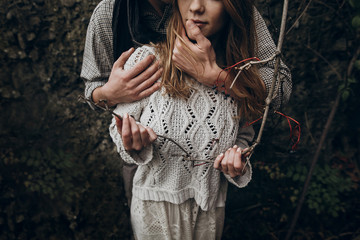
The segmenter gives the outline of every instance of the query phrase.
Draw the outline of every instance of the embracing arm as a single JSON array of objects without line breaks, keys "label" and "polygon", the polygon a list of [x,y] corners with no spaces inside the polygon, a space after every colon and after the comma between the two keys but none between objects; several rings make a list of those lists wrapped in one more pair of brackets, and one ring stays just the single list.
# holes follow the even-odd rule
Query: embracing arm
[{"label": "embracing arm", "polygon": [[106,100],[108,105],[112,106],[118,103],[130,102],[138,100],[150,95],[150,94],[159,89],[159,84],[154,84],[161,75],[161,69],[156,61],[153,65],[154,60],[154,56],[149,56],[142,61],[135,67],[129,70],[125,71],[123,67],[125,63],[134,50],[131,49],[121,55],[114,63],[113,54],[112,16],[113,4],[109,1],[102,1],[95,9],[89,23],[86,36],[81,77],[85,83],[85,98],[91,98],[95,102],[99,102],[99,100]]}]

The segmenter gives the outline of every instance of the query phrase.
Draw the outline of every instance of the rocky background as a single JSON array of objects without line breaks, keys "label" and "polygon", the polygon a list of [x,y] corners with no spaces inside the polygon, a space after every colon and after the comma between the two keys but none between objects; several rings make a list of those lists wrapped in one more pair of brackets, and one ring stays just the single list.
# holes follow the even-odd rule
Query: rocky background
[{"label": "rocky background", "polygon": [[[83,93],[84,85],[79,77],[87,25],[92,12],[100,0],[0,0],[0,137],[0,239],[131,239],[128,210],[122,186],[121,171],[121,162],[108,135],[109,114],[93,111],[85,104],[78,102],[78,96]],[[296,152],[289,151],[289,126],[285,119],[275,116],[270,120],[261,144],[253,157],[254,177],[250,185],[243,190],[230,187],[224,239],[283,239],[289,227],[313,157],[337,93],[341,92],[341,99],[314,173],[302,211],[294,233],[294,239],[356,239],[360,238],[359,217],[359,166],[360,134],[359,99],[356,95],[359,90],[359,54],[360,0],[290,1],[288,23],[283,52],[285,61],[292,71],[294,87],[291,102],[281,111],[301,122],[302,132],[301,141]],[[258,8],[263,14],[276,41],[280,24],[282,0],[257,0]]]}]

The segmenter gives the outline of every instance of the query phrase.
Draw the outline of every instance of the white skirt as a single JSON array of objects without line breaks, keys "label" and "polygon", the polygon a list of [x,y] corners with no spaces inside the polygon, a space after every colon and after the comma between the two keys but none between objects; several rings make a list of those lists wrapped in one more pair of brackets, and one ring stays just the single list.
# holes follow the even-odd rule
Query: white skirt
[{"label": "white skirt", "polygon": [[221,239],[222,232],[224,224],[225,211],[225,207],[219,207],[209,211],[203,211],[196,203],[194,199],[190,199],[181,204],[173,204],[169,202],[161,201],[162,202],[150,201],[146,201],[133,197],[131,204],[131,222],[135,239],[138,240],[192,240],[203,239],[210,240]]}]

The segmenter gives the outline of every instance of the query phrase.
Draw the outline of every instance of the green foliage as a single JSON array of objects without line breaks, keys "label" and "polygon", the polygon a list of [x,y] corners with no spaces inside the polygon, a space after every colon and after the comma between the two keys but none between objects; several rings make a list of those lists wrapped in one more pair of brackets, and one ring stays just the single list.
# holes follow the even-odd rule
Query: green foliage
[{"label": "green foliage", "polygon": [[57,198],[70,203],[77,190],[74,183],[80,176],[81,172],[77,171],[71,155],[60,151],[57,153],[48,148],[43,152],[32,150],[29,152],[24,152],[19,161],[20,164],[25,164],[28,168],[25,174],[26,178],[24,182],[25,187],[31,192],[37,192],[49,196],[51,200]]},{"label": "green foliage", "polygon": [[360,9],[360,1],[358,0],[349,0],[349,2],[352,7],[356,9]]},{"label": "green foliage", "polygon": [[352,85],[356,84],[357,82],[355,78],[350,78],[346,80],[348,81],[346,82],[342,82],[344,83],[340,84],[338,91],[342,93],[342,100],[345,101],[348,99],[351,94],[352,93],[353,93],[352,89]]},{"label": "green foliage", "polygon": [[[345,206],[341,199],[341,195],[352,190],[352,186],[353,184],[349,176],[345,177],[341,175],[339,170],[332,168],[327,165],[316,166],[314,170],[310,185],[306,197],[306,202],[309,209],[315,210],[316,214],[328,214],[333,217],[338,217],[340,212],[345,212]],[[294,185],[299,187],[292,187],[292,195],[290,195],[290,199],[294,206],[295,207],[298,202],[305,180],[308,174],[308,168],[299,163],[293,166],[290,166],[287,172],[286,177],[294,182]]]},{"label": "green foliage", "polygon": [[[119,179],[119,171],[115,166],[111,166],[115,171],[110,170],[101,162],[91,164],[79,162],[73,155],[60,150],[54,150],[50,148],[36,150],[32,149],[24,149],[20,152],[7,150],[1,152],[0,159],[0,239],[90,239],[108,239],[115,237],[129,238],[130,234],[124,196]],[[94,231],[94,226],[101,228]]]},{"label": "green foliage", "polygon": [[[77,167],[72,156],[61,151],[54,151],[48,148],[44,151],[30,150],[19,153],[15,153],[9,150],[1,152],[0,164],[1,168],[0,172],[2,177],[0,181],[1,186],[0,190],[1,194],[0,219],[0,239],[13,239],[19,237],[27,237],[30,239],[32,235],[46,238],[46,232],[43,226],[48,222],[56,223],[56,216],[66,215],[64,211],[67,205],[75,201],[75,199],[81,191],[82,186],[75,184],[83,177]],[[64,228],[64,237],[70,233]],[[40,224],[34,228],[33,224]]]},{"label": "green foliage", "polygon": [[358,0],[349,0],[349,2],[352,8],[356,11],[356,15],[353,17],[351,22],[353,27],[357,29],[360,29],[360,1]]}]

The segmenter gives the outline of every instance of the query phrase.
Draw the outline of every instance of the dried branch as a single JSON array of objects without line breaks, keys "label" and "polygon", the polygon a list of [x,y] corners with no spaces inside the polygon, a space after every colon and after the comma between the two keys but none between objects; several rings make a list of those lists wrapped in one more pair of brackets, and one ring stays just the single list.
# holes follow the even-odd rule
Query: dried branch
[{"label": "dried branch", "polygon": [[304,14],[305,14],[309,7],[312,1],[313,0],[310,0],[306,6],[303,11],[298,17],[295,21],[294,24],[290,27],[286,33],[287,34],[295,27]]},{"label": "dried branch", "polygon": [[233,82],[230,87],[231,88],[243,70],[248,68],[252,66],[252,65],[261,64],[271,61],[275,59],[275,64],[273,78],[271,86],[269,92],[265,101],[265,108],[260,129],[257,138],[251,146],[247,150],[242,153],[244,154],[250,151],[250,154],[246,162],[245,166],[249,161],[253,153],[256,146],[260,143],[261,139],[269,112],[270,105],[272,100],[277,93],[274,90],[276,85],[279,80],[278,78],[279,72],[280,60],[281,50],[285,34],[285,30],[288,8],[288,0],[284,0],[281,24],[280,30],[277,47],[275,52],[270,58],[260,61],[252,61],[238,68],[239,70]]},{"label": "dried branch", "polygon": [[251,66],[255,65],[264,64],[274,60],[274,58],[279,54],[275,53],[270,57],[264,60],[258,61],[251,61],[245,64],[240,67],[235,67],[235,69],[239,70],[239,71],[235,77],[231,85],[230,84],[230,88],[231,90],[234,84],[237,80],[241,73],[244,69],[246,70],[250,68]]},{"label": "dried branch", "polygon": [[[90,99],[85,97],[81,95],[78,96],[78,101],[88,104],[94,108],[97,108],[110,113],[121,120],[123,119],[120,115],[116,114],[113,110],[109,108],[106,102],[106,100],[100,100],[99,103],[96,103]],[[157,137],[159,137],[167,140],[171,142],[181,149],[184,153],[186,155],[180,155],[185,158],[184,159],[184,160],[191,161],[199,161],[207,163],[213,163],[216,157],[211,157],[208,159],[197,159],[192,156],[187,150],[174,140],[171,138],[161,135],[157,134]]]},{"label": "dried branch", "polygon": [[[110,109],[106,103],[106,100],[100,100],[99,103],[96,103],[92,101],[92,100],[81,95],[79,95],[78,100],[84,103],[88,103],[90,105],[95,108],[98,108],[106,112],[108,112],[115,116],[121,120],[123,119],[120,115],[116,114],[112,109]],[[190,154],[185,150],[182,146],[172,139],[162,135],[159,135],[157,134],[158,137],[166,139],[170,141],[176,145],[186,154],[185,158],[189,158],[189,159],[186,160],[190,160]],[[204,161],[206,160],[202,160],[200,161]],[[100,105],[103,104],[104,106]]]}]

